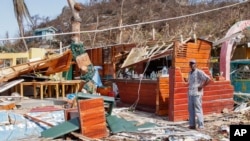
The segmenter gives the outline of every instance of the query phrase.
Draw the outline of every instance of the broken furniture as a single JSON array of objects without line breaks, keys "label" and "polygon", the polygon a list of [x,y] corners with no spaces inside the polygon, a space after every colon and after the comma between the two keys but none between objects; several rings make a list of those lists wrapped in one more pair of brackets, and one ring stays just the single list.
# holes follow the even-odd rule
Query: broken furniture
[{"label": "broken furniture", "polygon": [[36,89],[38,86],[40,93],[40,99],[43,99],[44,97],[44,88],[47,87],[48,89],[48,93],[50,98],[52,95],[52,90],[53,92],[52,86],[56,87],[55,88],[56,97],[58,100],[60,93],[60,87],[62,92],[62,97],[65,97],[65,87],[67,86],[71,86],[71,92],[77,92],[79,90],[80,86],[80,84],[82,80],[68,80],[66,81],[40,81],[28,82],[24,82],[20,83],[20,92],[21,96],[24,96],[23,90],[24,86],[33,86],[34,91],[34,97],[37,98],[37,93]]},{"label": "broken furniture", "polygon": [[84,99],[89,99],[98,98],[102,98],[106,104],[108,104],[107,114],[110,115],[111,115],[113,108],[115,104],[115,100],[114,97],[105,96],[92,94],[78,93],[77,94],[77,99],[78,101]]},{"label": "broken furniture", "polygon": [[81,134],[84,136],[91,138],[100,138],[105,137],[108,135],[107,131],[105,114],[104,107],[104,103],[103,98],[99,97],[100,98],[84,99],[78,100],[78,105],[79,117],[74,118],[64,122],[60,124],[50,128],[42,132],[41,135],[42,137],[54,139],[77,130],[81,129]]},{"label": "broken furniture", "polygon": [[40,99],[43,99],[44,95],[44,86],[48,86],[49,91],[48,89],[48,91],[50,98],[52,94],[51,93],[51,86],[55,86],[56,98],[59,98],[59,85],[60,81],[43,81],[39,82],[33,81],[35,82],[22,82],[20,85],[20,92],[21,96],[24,96],[23,91],[23,87],[26,86],[33,86],[34,98],[37,98],[37,93],[36,88],[39,87],[40,89]]},{"label": "broken furniture", "polygon": [[80,82],[81,84],[82,80],[64,80],[66,81],[61,81],[60,83],[62,90],[62,97],[65,97],[65,87],[67,86],[71,86],[71,93],[77,93],[80,87]]},{"label": "broken furniture", "polygon": [[20,94],[23,98],[24,94],[23,91],[25,90],[23,89],[25,85],[26,86],[33,86],[33,92],[35,99],[37,95],[36,88],[36,87],[33,82],[23,82],[21,83],[20,84]]},{"label": "broken furniture", "polygon": [[96,98],[81,100],[78,99],[78,106],[80,123],[81,131],[82,135],[92,138],[102,138],[107,136],[108,135],[107,131],[106,122],[105,112],[104,105],[104,99],[100,97],[98,98]]},{"label": "broken furniture", "polygon": [[43,82],[34,82],[34,84],[40,87],[40,99],[43,99],[44,93],[44,86],[47,87],[48,87],[48,92],[50,98],[52,94],[51,93],[52,89],[51,91],[51,86],[55,86],[55,91],[57,100],[59,97],[59,83],[61,82],[57,81],[45,81]]}]

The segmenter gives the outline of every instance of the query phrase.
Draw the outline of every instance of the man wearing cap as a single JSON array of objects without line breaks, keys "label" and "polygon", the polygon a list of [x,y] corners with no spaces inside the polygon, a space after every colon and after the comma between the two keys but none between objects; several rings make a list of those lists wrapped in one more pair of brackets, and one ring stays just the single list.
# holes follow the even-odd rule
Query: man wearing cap
[{"label": "man wearing cap", "polygon": [[188,90],[188,102],[189,120],[189,128],[192,129],[196,129],[196,122],[195,118],[197,117],[198,130],[199,129],[204,129],[204,124],[203,113],[202,104],[203,88],[208,84],[210,80],[209,76],[205,74],[202,70],[198,69],[196,64],[196,60],[193,59],[189,61],[189,65],[191,69],[191,70],[188,75],[188,85],[189,83]]}]

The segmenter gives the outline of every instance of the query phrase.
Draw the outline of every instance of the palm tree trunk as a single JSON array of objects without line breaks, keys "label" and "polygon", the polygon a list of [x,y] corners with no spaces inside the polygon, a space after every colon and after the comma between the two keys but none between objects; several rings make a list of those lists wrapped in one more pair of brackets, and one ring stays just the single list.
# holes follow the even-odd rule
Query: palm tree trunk
[{"label": "palm tree trunk", "polygon": [[[27,21],[30,21],[33,25],[32,19],[30,15],[27,7],[24,1],[25,0],[13,0],[13,3],[15,15],[18,23],[20,34],[21,37],[24,37],[24,30],[23,21],[24,17]],[[26,49],[26,51],[28,51],[28,47],[24,38],[22,38],[23,43]]]},{"label": "palm tree trunk", "polygon": [[73,42],[78,43],[80,42],[80,25],[82,20],[79,15],[81,9],[79,4],[74,1],[76,0],[67,0],[72,12],[73,16],[71,20],[71,24],[72,32],[76,32],[77,33],[73,34],[71,38]]},{"label": "palm tree trunk", "polygon": [[22,36],[22,41],[24,46],[26,50],[27,51],[28,51],[28,47],[26,41],[23,37],[24,37],[24,29],[23,24],[18,22],[19,30],[21,38]]}]

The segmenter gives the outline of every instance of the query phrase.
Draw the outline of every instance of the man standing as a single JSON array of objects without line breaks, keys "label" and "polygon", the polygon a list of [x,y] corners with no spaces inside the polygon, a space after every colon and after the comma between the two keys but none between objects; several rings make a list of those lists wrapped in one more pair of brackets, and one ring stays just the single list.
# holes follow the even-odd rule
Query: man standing
[{"label": "man standing", "polygon": [[192,59],[191,61],[190,59],[189,65],[191,69],[188,76],[188,82],[189,86],[188,93],[188,102],[189,120],[189,128],[192,129],[196,129],[196,122],[195,118],[197,117],[198,130],[199,129],[204,129],[204,125],[203,112],[202,105],[203,87],[205,86],[209,83],[210,79],[208,75],[207,75],[201,70],[197,68],[196,64],[196,60]]}]

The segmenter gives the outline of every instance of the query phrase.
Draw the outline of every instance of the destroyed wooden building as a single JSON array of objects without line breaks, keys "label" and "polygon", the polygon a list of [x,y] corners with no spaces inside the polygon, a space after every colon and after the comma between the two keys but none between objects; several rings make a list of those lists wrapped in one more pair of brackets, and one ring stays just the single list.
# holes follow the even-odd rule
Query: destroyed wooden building
[{"label": "destroyed wooden building", "polygon": [[[103,138],[108,136],[106,124],[110,126],[119,121],[114,122],[115,115],[110,116],[114,105],[128,105],[132,110],[137,109],[154,113],[158,115],[167,117],[171,121],[182,121],[188,119],[187,98],[188,85],[184,80],[187,76],[190,69],[188,63],[189,59],[196,59],[199,68],[203,70],[211,77],[212,81],[205,87],[204,91],[203,104],[204,114],[219,113],[225,108],[232,109],[234,105],[233,96],[234,89],[230,82],[224,79],[215,80],[210,72],[211,42],[200,39],[194,40],[188,39],[182,42],[178,41],[171,43],[158,43],[150,42],[142,46],[134,44],[88,50],[89,57],[95,66],[100,66],[103,68],[99,72],[105,87],[109,87],[110,83],[114,83],[118,86],[120,101],[115,101],[113,97],[95,95],[79,92],[79,87],[76,88],[78,107],[73,109],[64,109],[66,121],[58,125],[49,128],[41,132],[42,137],[51,138],[57,138],[80,129],[82,136],[86,136],[92,138]],[[50,74],[64,70],[69,70],[69,66],[73,65],[73,78],[77,78],[79,70],[75,64],[71,62],[72,54],[69,50],[63,54],[51,59],[47,59],[35,62],[15,66],[3,69],[4,74],[1,81],[7,81],[23,74],[28,74],[34,70],[44,72]],[[40,99],[43,99],[43,92],[44,86],[56,86],[56,99],[60,96],[58,87],[64,88],[65,85],[75,82],[71,80],[49,81],[45,80],[40,82],[34,81],[20,83],[20,88],[26,85],[32,85],[36,89],[35,87],[39,86],[40,92]],[[120,77],[120,74],[123,74],[127,67],[134,72],[133,76]],[[162,76],[161,71],[164,66],[168,67],[169,74]],[[149,76],[158,70],[158,75]],[[28,118],[35,119],[34,117],[28,116]],[[61,96],[65,97],[64,91]],[[77,84],[81,82],[77,81]],[[110,131],[114,132],[114,129]],[[100,94],[105,95],[105,93]]]},{"label": "destroyed wooden building", "polygon": [[[220,112],[223,108],[233,108],[233,93],[234,89],[230,82],[231,81],[221,79],[218,81],[214,80],[210,70],[210,63],[212,43],[208,41],[200,39],[195,40],[189,39],[182,42],[177,41],[173,43],[163,43],[149,42],[143,45],[139,45],[133,44],[112,46],[104,48],[100,48],[88,50],[89,57],[94,66],[100,66],[103,68],[99,72],[105,87],[110,85],[108,84],[115,83],[118,87],[121,104],[127,104],[132,105],[133,108],[144,110],[155,113],[158,115],[167,116],[171,121],[186,120],[188,116],[187,109],[187,92],[188,88],[184,79],[189,71],[188,61],[193,58],[197,60],[199,69],[202,69],[211,77],[212,81],[205,89],[203,100],[204,109],[204,113],[208,114],[216,112]],[[3,81],[8,75],[8,79],[30,72],[35,68],[38,70],[46,70],[47,73],[58,72],[58,65],[68,69],[71,59],[65,58],[69,61],[48,60],[40,63],[28,63],[22,67],[15,66],[7,69],[9,74],[2,75]],[[132,69],[137,74],[133,77],[127,78],[120,78],[119,74],[127,68]],[[164,66],[168,66],[169,73],[169,77],[161,77],[160,72]],[[78,76],[77,66],[73,63],[73,78]],[[32,82],[32,85],[36,85],[43,86],[51,84],[44,82],[39,82],[39,84]],[[150,74],[154,71],[159,73],[154,78],[150,78]],[[58,81],[58,85],[63,82]],[[9,73],[13,71],[17,73]],[[40,90],[44,90],[42,86]],[[56,97],[60,96],[56,93]],[[52,66],[47,65],[52,63]],[[68,65],[64,65],[65,62]],[[145,74],[142,76],[139,74]],[[44,97],[40,95],[42,99]],[[54,83],[50,85],[55,85]]]},{"label": "destroyed wooden building", "polygon": [[[150,43],[140,46],[135,44],[114,46],[103,49],[97,49],[89,50],[89,54],[93,64],[104,67],[99,72],[103,79],[102,80],[116,83],[118,87],[121,103],[131,105],[138,109],[156,113],[157,115],[168,116],[169,121],[174,121],[187,120],[188,116],[187,103],[188,105],[187,96],[188,86],[184,80],[190,70],[188,63],[189,59],[196,59],[199,68],[205,71],[206,74],[209,75],[212,80],[209,85],[205,87],[204,91],[203,102],[204,114],[220,113],[225,108],[232,109],[234,105],[233,95],[234,89],[230,82],[230,81],[222,79],[216,81],[210,71],[211,67],[210,58],[211,60],[211,55],[212,43],[208,41],[200,39],[194,40],[189,39],[184,42],[177,41],[173,43],[166,44],[162,43],[156,43],[153,45]],[[120,69],[133,68],[138,75],[144,73],[145,68],[151,71],[160,71],[165,64],[169,69],[169,77],[161,77],[160,75],[155,79],[151,79],[142,75],[143,79],[139,79],[139,77],[129,78],[119,78],[117,67],[119,64],[119,59],[122,59],[122,64]],[[151,62],[151,68],[147,68],[147,62]],[[125,57],[121,56],[125,54]]]}]

